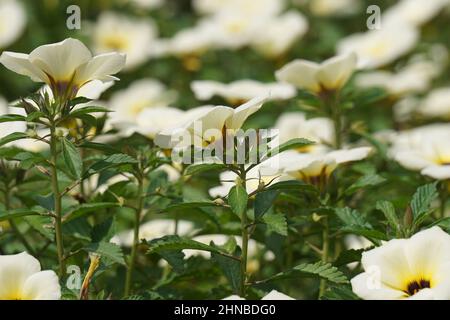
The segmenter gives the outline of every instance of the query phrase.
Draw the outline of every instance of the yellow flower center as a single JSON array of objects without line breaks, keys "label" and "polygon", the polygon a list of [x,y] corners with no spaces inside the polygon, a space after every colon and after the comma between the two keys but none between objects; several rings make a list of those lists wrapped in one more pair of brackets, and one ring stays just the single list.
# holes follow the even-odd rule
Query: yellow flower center
[{"label": "yellow flower center", "polygon": [[121,52],[127,49],[129,45],[129,44],[128,40],[122,37],[117,37],[117,35],[112,35],[114,36],[109,36],[102,40],[104,46],[111,49]]}]

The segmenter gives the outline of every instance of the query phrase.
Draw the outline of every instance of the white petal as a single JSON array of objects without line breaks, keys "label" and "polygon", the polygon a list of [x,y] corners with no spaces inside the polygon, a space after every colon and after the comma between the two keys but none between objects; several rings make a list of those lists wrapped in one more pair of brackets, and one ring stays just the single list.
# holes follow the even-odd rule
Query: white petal
[{"label": "white petal", "polygon": [[438,180],[445,180],[450,179],[450,165],[445,165],[441,166],[431,166],[424,168],[421,172],[421,174],[425,175]]},{"label": "white petal", "polygon": [[261,299],[262,300],[295,300],[295,299],[289,296],[275,290],[272,290],[272,291]]},{"label": "white petal", "polygon": [[49,82],[48,78],[43,71],[31,64],[29,60],[29,55],[21,53],[9,52],[4,51],[0,58],[0,62],[7,68],[16,73],[30,77],[33,81],[40,82]]},{"label": "white petal", "polygon": [[346,83],[349,79],[353,73],[356,67],[357,58],[355,53],[351,53],[351,54],[334,57],[326,61],[321,65],[320,69],[316,75],[322,86],[330,90],[334,90],[342,88]]},{"label": "white petal", "polygon": [[373,281],[370,274],[366,273],[362,273],[351,279],[351,283],[353,292],[361,298],[367,300],[392,300],[403,299],[407,296],[403,291],[393,289],[381,283],[377,286]]},{"label": "white petal", "polygon": [[34,274],[27,279],[23,287],[23,296],[28,300],[59,300],[61,296],[61,291],[58,278],[54,271],[46,270]]},{"label": "white petal", "polygon": [[76,79],[73,81],[76,83],[82,85],[86,82],[93,80],[109,81],[113,80],[117,80],[117,78],[110,76],[117,73],[125,66],[126,56],[123,54],[113,52],[113,53],[102,54],[94,57],[88,62],[80,67],[77,71]]},{"label": "white petal", "polygon": [[267,95],[262,97],[257,97],[251,100],[234,110],[234,113],[231,118],[227,119],[226,124],[227,128],[235,130],[240,129],[248,117],[250,116],[259,110],[267,99]]},{"label": "white petal", "polygon": [[294,60],[276,72],[276,76],[277,80],[289,83],[295,86],[300,89],[305,89],[313,91],[311,92],[316,92],[320,91],[320,85],[317,78],[317,74],[320,70],[320,66],[319,64],[304,60]]},{"label": "white petal", "polygon": [[221,300],[244,300],[246,299],[236,295],[230,295],[232,296],[227,297]]},{"label": "white petal", "polygon": [[39,68],[50,76],[56,81],[69,81],[78,67],[87,62],[93,57],[87,47],[80,40],[69,38],[61,42],[40,46],[31,52],[29,56],[30,62],[35,66]]},{"label": "white petal", "polygon": [[362,148],[357,148],[345,150],[338,150],[328,153],[327,157],[328,157],[335,160],[337,164],[345,163],[353,161],[358,161],[366,158],[370,153],[372,149],[373,148],[367,147],[360,147]]},{"label": "white petal", "polygon": [[114,81],[104,82],[97,80],[95,80],[90,82],[85,85],[78,91],[77,96],[80,97],[86,97],[86,98],[95,100],[99,99],[103,92],[104,92],[108,89],[114,85]]}]

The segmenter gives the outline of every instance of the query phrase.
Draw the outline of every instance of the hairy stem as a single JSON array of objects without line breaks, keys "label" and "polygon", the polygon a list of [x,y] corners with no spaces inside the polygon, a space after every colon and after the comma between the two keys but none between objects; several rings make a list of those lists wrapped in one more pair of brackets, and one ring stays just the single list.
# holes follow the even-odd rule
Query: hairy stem
[{"label": "hairy stem", "polygon": [[[329,231],[328,220],[325,216],[322,234],[323,241],[322,250],[322,257],[321,261],[324,263],[327,263],[329,258]],[[320,280],[319,299],[325,292],[327,283],[325,279]]]}]

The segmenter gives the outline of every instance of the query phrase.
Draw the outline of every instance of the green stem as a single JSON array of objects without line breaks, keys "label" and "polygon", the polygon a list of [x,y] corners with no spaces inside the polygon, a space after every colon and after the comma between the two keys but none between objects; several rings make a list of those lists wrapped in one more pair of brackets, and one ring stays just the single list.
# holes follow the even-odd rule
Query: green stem
[{"label": "green stem", "polygon": [[[241,230],[242,244],[241,265],[241,269],[240,267],[241,275],[240,296],[245,298],[246,294],[247,267],[248,255],[248,244],[249,240],[248,225],[248,219],[246,210],[242,213],[241,222]],[[246,189],[246,172],[244,167],[241,167],[240,178],[244,189]]]},{"label": "green stem", "polygon": [[[17,225],[14,221],[13,219],[9,219],[9,223],[13,231],[17,237],[22,243],[26,249],[30,254],[34,256],[35,252],[33,248],[29,243],[25,237],[20,231]],[[5,208],[7,211],[11,209],[10,199],[11,195],[11,191],[9,186],[7,185],[6,184],[4,195],[4,199],[5,203],[4,204]]]},{"label": "green stem", "polygon": [[[323,240],[322,253],[322,257],[321,261],[324,263],[328,263],[329,253],[329,231],[328,220],[325,216],[322,234]],[[319,299],[325,292],[326,288],[326,284],[327,284],[325,279],[320,280]]]},{"label": "green stem", "polygon": [[143,191],[144,189],[144,180],[141,176],[138,180],[138,207],[136,208],[135,215],[134,233],[132,249],[126,276],[124,295],[125,297],[130,295],[131,291],[131,286],[133,270],[134,270],[137,253],[138,246],[139,244],[139,240],[140,222],[143,209],[144,201],[145,196]]},{"label": "green stem", "polygon": [[59,276],[61,277],[65,274],[64,249],[62,231],[62,200],[60,192],[58,183],[57,162],[57,144],[58,138],[56,134],[56,127],[54,123],[52,123],[50,128],[51,134],[50,142],[51,160],[51,182],[54,199],[55,230],[55,234],[57,250],[59,265]]}]

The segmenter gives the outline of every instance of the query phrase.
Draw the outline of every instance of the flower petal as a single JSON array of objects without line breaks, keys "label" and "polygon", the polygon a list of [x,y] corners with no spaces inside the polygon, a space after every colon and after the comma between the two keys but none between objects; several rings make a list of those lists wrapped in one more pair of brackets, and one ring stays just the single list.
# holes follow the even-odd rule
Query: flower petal
[{"label": "flower petal", "polygon": [[237,130],[241,128],[247,118],[259,110],[263,104],[267,99],[266,95],[261,97],[257,97],[240,106],[234,110],[232,117],[226,120],[226,125],[227,129]]},{"label": "flower petal", "polygon": [[28,300],[59,300],[61,296],[61,290],[58,278],[55,272],[50,270],[46,270],[34,274],[27,279],[23,287],[22,292],[24,298]]},{"label": "flower petal", "polygon": [[91,60],[85,64],[79,67],[74,82],[81,85],[91,80],[97,80],[106,81],[117,80],[117,78],[110,76],[117,73],[125,66],[126,56],[123,54],[112,52],[114,53],[109,53],[103,54],[96,56]]},{"label": "flower petal", "polygon": [[353,73],[356,67],[357,58],[356,54],[352,53],[351,54],[339,56],[334,57],[326,61],[322,64],[320,69],[317,74],[317,77],[321,84],[321,85],[330,90],[334,90],[342,88],[346,83],[349,79]]},{"label": "flower petal", "polygon": [[277,80],[289,83],[295,86],[300,89],[307,89],[313,92],[320,92],[320,85],[317,78],[317,74],[320,70],[320,66],[319,64],[304,60],[294,60],[293,62],[289,63],[282,68],[276,72],[276,76]]},{"label": "flower petal", "polygon": [[33,81],[38,82],[48,82],[49,80],[45,73],[41,70],[30,63],[29,59],[29,55],[21,53],[9,52],[4,51],[0,58],[0,62],[7,68],[16,73],[30,77]]},{"label": "flower petal", "polygon": [[353,292],[361,298],[367,300],[392,300],[403,299],[407,296],[404,292],[389,287],[382,283],[375,284],[373,279],[372,279],[370,274],[365,272],[358,275],[352,279],[351,278],[351,283]]}]

